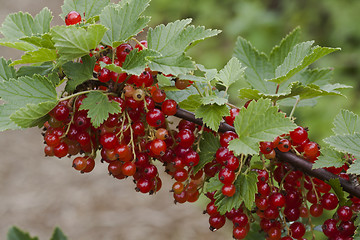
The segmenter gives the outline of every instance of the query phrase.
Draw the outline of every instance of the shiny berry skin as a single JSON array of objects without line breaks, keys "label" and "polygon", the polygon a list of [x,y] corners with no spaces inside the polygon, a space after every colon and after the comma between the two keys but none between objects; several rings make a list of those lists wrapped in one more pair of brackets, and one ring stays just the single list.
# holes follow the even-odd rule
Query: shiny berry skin
[{"label": "shiny berry skin", "polygon": [[57,120],[62,122],[68,119],[70,112],[69,108],[67,106],[60,104],[59,104],[51,111],[50,115],[51,115]]},{"label": "shiny berry skin", "polygon": [[264,214],[265,218],[270,219],[275,219],[279,216],[279,212],[277,208],[273,206],[269,206],[268,208],[264,210]]},{"label": "shiny berry skin", "polygon": [[229,168],[224,168],[222,169],[221,169],[218,176],[220,181],[224,184],[229,184],[233,183],[233,180],[234,182],[236,175],[235,177],[235,172],[231,170],[227,169]]},{"label": "shiny berry skin", "polygon": [[260,149],[261,153],[266,154],[268,154],[273,150],[274,146],[273,148],[273,143],[271,142],[260,142]]},{"label": "shiny berry skin", "polygon": [[163,125],[165,121],[165,117],[163,113],[158,109],[151,109],[146,115],[146,121],[150,126],[155,127],[159,127]]},{"label": "shiny berry skin", "polygon": [[291,233],[291,235],[292,237],[297,239],[303,237],[303,234],[304,236],[306,230],[303,224],[304,223],[297,222],[295,222],[291,224],[289,228]]},{"label": "shiny berry skin", "polygon": [[240,111],[241,110],[237,108],[234,108],[230,109],[230,116],[225,117],[225,122],[230,125],[233,126],[235,118],[239,113]]},{"label": "shiny berry skin", "polygon": [[66,143],[62,142],[60,143],[56,146],[54,148],[54,155],[59,158],[65,157],[68,153],[68,145]]},{"label": "shiny berry skin", "polygon": [[162,103],[166,98],[166,94],[164,90],[160,89],[156,89],[152,94],[152,99],[153,97],[154,102],[158,103]]},{"label": "shiny berry skin", "polygon": [[300,211],[298,207],[293,208],[287,207],[285,207],[284,212],[284,214],[287,220],[290,221],[297,221],[295,220],[299,219],[300,215]]},{"label": "shiny berry skin", "polygon": [[165,142],[163,140],[159,139],[155,139],[151,142],[150,149],[151,151],[154,155],[161,156],[165,154],[166,148],[167,147]]},{"label": "shiny berry skin", "polygon": [[126,57],[130,52],[131,50],[132,52],[133,48],[130,44],[125,43],[120,45],[116,48],[116,54],[118,59],[122,64],[125,61]]},{"label": "shiny berry skin", "polygon": [[184,162],[186,166],[191,167],[195,166],[199,163],[200,159],[200,158],[197,152],[191,149],[188,153],[185,154],[183,158],[184,160]]},{"label": "shiny berry skin", "polygon": [[188,129],[192,131],[192,133],[195,129],[196,128],[195,123],[193,123],[184,119],[183,119],[179,122],[178,127],[179,131],[183,129]]},{"label": "shiny berry skin", "polygon": [[280,240],[281,236],[281,229],[278,227],[271,227],[267,233],[268,233],[269,239],[274,240]]},{"label": "shiny berry skin", "polygon": [[304,145],[304,155],[307,157],[312,158],[316,157],[320,155],[319,146],[317,143],[313,142],[309,142]]},{"label": "shiny berry skin", "polygon": [[137,188],[135,188],[139,191],[143,193],[149,193],[150,191],[153,187],[152,180],[145,178],[140,178],[137,182],[136,184]]},{"label": "shiny berry skin", "polygon": [[123,164],[121,168],[122,173],[126,176],[132,176],[134,175],[136,171],[136,167],[135,163],[131,162],[127,162]]},{"label": "shiny berry skin", "polygon": [[217,229],[219,229],[224,226],[224,225],[226,221],[226,217],[219,214],[218,215],[212,216],[210,216],[209,221],[210,226],[210,230],[213,231]]},{"label": "shiny berry skin", "polygon": [[187,80],[177,79],[175,82],[175,86],[176,88],[181,90],[185,89],[189,86],[191,85],[189,81]]},{"label": "shiny berry skin", "polygon": [[107,82],[111,80],[111,71],[109,69],[103,68],[102,68],[99,73],[98,75],[98,79],[99,81],[104,83]]},{"label": "shiny berry skin", "polygon": [[87,116],[87,113],[81,111],[76,113],[73,120],[74,124],[78,130],[85,130],[91,126],[91,124],[90,120]]},{"label": "shiny berry skin", "polygon": [[273,206],[279,207],[283,207],[285,204],[286,200],[284,196],[280,193],[274,193],[270,195],[269,200],[269,204]]},{"label": "shiny berry skin", "polygon": [[236,192],[236,188],[235,185],[230,183],[231,184],[224,184],[222,188],[222,194],[228,197],[232,197],[235,193]]},{"label": "shiny berry skin", "polygon": [[294,130],[290,132],[290,136],[292,140],[293,143],[297,145],[303,142],[308,138],[308,134],[306,130],[303,127],[299,126]]},{"label": "shiny berry skin", "polygon": [[180,130],[176,137],[176,140],[181,147],[188,148],[192,146],[195,140],[195,138],[194,134],[191,130],[185,129],[181,130]]},{"label": "shiny berry skin", "polygon": [[332,237],[337,235],[338,234],[338,230],[336,225],[337,223],[338,222],[334,219],[327,219],[323,224],[322,226],[323,232],[327,237]]},{"label": "shiny berry skin", "polygon": [[80,172],[83,173],[88,173],[92,171],[94,169],[95,165],[95,161],[94,159],[90,157],[86,157],[87,161],[86,162],[86,167]]},{"label": "shiny berry skin", "polygon": [[44,138],[45,141],[48,146],[53,147],[57,146],[60,142],[61,140],[59,136],[58,135],[49,133],[50,134],[46,134]]},{"label": "shiny berry skin", "polygon": [[156,166],[151,164],[150,164],[146,166],[143,171],[144,172],[143,175],[144,178],[151,179],[155,178],[158,174],[158,171]]},{"label": "shiny berry skin", "polygon": [[163,113],[169,116],[175,115],[177,111],[177,105],[176,101],[171,99],[169,99],[165,100],[162,104],[161,109]]},{"label": "shiny berry skin", "polygon": [[233,238],[236,239],[245,239],[246,236],[248,232],[245,227],[235,227],[233,230]]},{"label": "shiny berry skin", "polygon": [[74,11],[72,11],[68,13],[65,18],[65,24],[68,25],[73,25],[77,24],[81,22],[81,16],[78,12]]},{"label": "shiny berry skin", "polygon": [[221,135],[220,138],[220,143],[222,147],[228,147],[230,141],[239,137],[238,136],[235,132],[229,131],[227,131]]},{"label": "shiny berry skin", "polygon": [[317,203],[313,204],[310,207],[310,214],[314,217],[318,217],[322,215],[323,213],[323,207],[319,204],[315,204]]},{"label": "shiny berry skin", "polygon": [[177,169],[174,174],[174,178],[176,181],[183,182],[188,178],[188,172],[184,169]]},{"label": "shiny berry skin", "polygon": [[235,171],[237,170],[240,164],[239,159],[236,157],[232,155],[231,155],[227,157],[224,163],[224,166],[230,170]]},{"label": "shiny berry skin", "polygon": [[338,199],[336,195],[332,193],[326,193],[322,196],[321,201],[321,203],[324,209],[328,210],[332,210],[336,208],[338,204]]},{"label": "shiny berry skin", "polygon": [[100,143],[103,147],[105,149],[114,149],[118,144],[118,139],[116,135],[116,134],[109,132],[100,136]]},{"label": "shiny berry skin", "polygon": [[113,161],[109,163],[108,168],[109,174],[113,176],[117,176],[121,174],[122,174],[122,164],[123,166],[122,162],[118,161]]},{"label": "shiny berry skin", "polygon": [[188,195],[186,191],[183,191],[179,194],[174,193],[173,196],[176,204],[177,203],[185,203],[188,199],[189,196]]},{"label": "shiny berry skin", "polygon": [[239,213],[237,214],[236,214],[232,220],[235,227],[245,227],[247,225],[249,221],[248,216],[244,213]]},{"label": "shiny berry skin", "polygon": [[341,221],[349,221],[352,217],[353,213],[350,207],[346,206],[341,206],[343,207],[338,208],[337,213],[338,216]]},{"label": "shiny berry skin", "polygon": [[288,152],[291,148],[291,142],[287,139],[281,139],[277,147],[281,152]]},{"label": "shiny berry skin", "polygon": [[143,45],[146,49],[148,47],[147,42],[146,40],[142,40],[142,42],[141,40],[139,45],[138,42],[135,46],[135,48],[138,48],[139,50],[139,51],[143,50]]},{"label": "shiny berry skin", "polygon": [[73,164],[72,165],[76,170],[81,171],[86,168],[87,164],[87,159],[83,157],[77,157],[73,160]]}]

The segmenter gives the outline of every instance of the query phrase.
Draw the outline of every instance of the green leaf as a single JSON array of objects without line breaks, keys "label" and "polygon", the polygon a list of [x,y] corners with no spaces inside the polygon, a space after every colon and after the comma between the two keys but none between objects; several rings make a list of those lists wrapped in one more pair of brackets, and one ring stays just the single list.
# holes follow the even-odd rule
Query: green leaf
[{"label": "green leaf", "polygon": [[241,37],[240,36],[237,40],[234,51],[234,56],[239,59],[242,65],[246,67],[245,72],[246,78],[249,84],[254,88],[264,93],[274,93],[276,89],[276,84],[268,82],[263,80],[274,77],[274,70],[272,64],[268,61],[268,57],[264,53],[260,53],[252,46],[250,42]]},{"label": "green leaf", "polygon": [[96,62],[96,58],[94,57],[90,57],[89,55],[85,55],[87,56],[82,57],[82,63],[72,62],[73,61],[68,62],[63,65],[63,69],[66,75],[69,79],[66,86],[65,90],[70,93],[74,91],[75,90],[77,86],[90,79],[93,77],[93,70]]},{"label": "green leaf", "polygon": [[[196,88],[192,85],[183,90],[180,90],[176,88],[172,89],[173,90],[166,91],[167,97],[170,99],[172,99],[179,103],[187,99],[189,96],[194,95],[199,95],[198,90],[197,92]],[[200,102],[200,97],[199,100]]]},{"label": "green leaf", "polygon": [[56,227],[54,231],[50,240],[66,240],[68,239],[61,230],[60,228]]},{"label": "green leaf", "polygon": [[206,125],[206,126],[215,131],[217,131],[219,127],[220,123],[224,116],[228,116],[230,115],[228,107],[225,105],[220,106],[216,104],[211,104],[213,105],[201,105],[195,112],[195,117],[198,118],[202,118],[202,120]]},{"label": "green leaf", "polygon": [[220,192],[223,185],[222,181],[221,183],[218,176],[219,172],[218,174],[217,172],[215,176],[210,178],[209,181],[206,185],[205,192],[210,192],[219,191],[220,189]]},{"label": "green leaf", "polygon": [[293,49],[285,59],[283,63],[276,69],[275,74],[275,78],[269,79],[267,80],[273,82],[280,84],[288,80],[294,75],[314,62],[318,59],[326,55],[336,51],[340,50],[340,48],[333,48],[323,47],[317,46],[311,49],[310,48],[314,41],[307,41],[309,42],[304,42],[296,45]]},{"label": "green leaf", "polygon": [[172,86],[171,82],[171,78],[167,77],[163,76],[165,75],[159,74],[161,75],[157,75],[157,80],[160,88],[164,87],[168,87]]},{"label": "green leaf", "polygon": [[8,60],[8,61],[2,57],[0,59],[0,82],[7,81],[12,78],[16,78],[15,68],[11,66],[11,60]]},{"label": "green leaf", "polygon": [[18,42],[4,39],[0,39],[0,46],[3,46],[12,48],[17,49],[23,51],[31,51],[36,50],[36,47],[26,42]]},{"label": "green leaf", "polygon": [[100,14],[105,7],[110,3],[110,0],[65,0],[64,3],[61,8],[63,13],[59,15],[64,19],[67,14],[71,11],[76,11],[81,14],[83,18],[85,15],[85,19],[89,19],[96,16]]},{"label": "green leaf", "polygon": [[220,106],[225,104],[228,103],[228,99],[226,98],[219,97],[215,95],[211,95],[211,96],[202,97],[201,100],[201,104],[206,105],[216,104]]},{"label": "green leaf", "polygon": [[[12,79],[8,81],[0,83],[0,96],[5,103],[5,105],[2,105],[0,109],[0,132],[9,129],[17,129],[17,128],[10,119],[12,114],[16,113],[19,109],[24,108],[28,104],[32,104],[33,109],[38,108],[36,105],[40,105],[40,108],[44,107],[44,103],[50,102],[55,103],[57,102],[57,95],[55,87],[48,79],[39,75],[35,75],[31,77],[27,76],[23,77],[19,77],[18,80]],[[41,117],[37,111],[33,111],[31,116],[27,116],[29,120],[35,121],[35,117]],[[41,109],[41,113],[45,112]],[[13,115],[16,116],[21,116],[19,115]],[[13,118],[17,119],[16,117]]]},{"label": "green leaf", "polygon": [[22,128],[27,128],[34,127],[39,125],[39,123],[43,123],[43,122],[42,118],[48,113],[57,105],[57,101],[53,100],[55,101],[48,102],[44,102],[37,104],[26,104],[26,106],[17,110],[16,112],[10,115],[10,119],[15,123]]},{"label": "green leaf", "polygon": [[354,134],[356,132],[360,132],[360,123],[358,119],[358,115],[357,115],[350,111],[342,109],[338,115],[335,118],[333,123],[334,127],[332,130],[336,135],[350,134]]},{"label": "green leaf", "polygon": [[213,135],[212,133],[205,132],[201,135],[200,146],[199,144],[200,150],[199,154],[200,160],[200,162],[193,168],[194,174],[198,172],[201,169],[208,163],[214,160],[215,159],[214,157],[216,153],[217,149],[221,147],[220,143],[219,138]]},{"label": "green leaf", "polygon": [[[357,227],[355,231],[355,233],[353,237],[354,237],[354,240],[360,240],[360,228],[358,227]],[[354,226],[359,226],[360,226],[360,213],[357,213],[356,216],[355,223],[354,221]]]},{"label": "green leaf", "polygon": [[180,108],[187,110],[191,112],[195,112],[201,105],[201,96],[197,94],[193,95],[188,96],[185,100],[184,100],[178,103]]},{"label": "green leaf", "polygon": [[155,28],[150,28],[148,32],[147,39],[149,49],[157,50],[163,56],[155,58],[149,66],[153,70],[160,71],[166,74],[172,74],[177,75],[182,73],[185,74],[192,70],[196,70],[194,64],[189,57],[185,57],[184,53],[190,45],[216,35],[220,32],[217,30],[207,30],[201,26],[200,27],[188,26],[192,19],[186,19],[173,22],[166,25],[161,24]]},{"label": "green leaf", "polygon": [[352,154],[356,156],[360,156],[360,133],[355,133],[353,134],[339,135],[331,136],[327,138],[324,139],[324,142],[328,143],[330,146],[339,151],[343,153],[348,153]]},{"label": "green leaf", "polygon": [[342,167],[346,160],[342,157],[344,157],[344,154],[337,151],[333,149],[329,148],[322,148],[321,150],[321,154],[313,165],[312,168],[314,169],[328,167],[335,167],[337,168]]},{"label": "green leaf", "polygon": [[33,18],[29,13],[25,13],[21,12],[10,14],[6,17],[0,29],[0,31],[4,36],[4,38],[10,42],[15,41],[25,36],[30,36],[38,34],[42,34],[46,33],[50,31],[50,23],[52,19],[52,15],[50,10],[48,8],[44,8],[42,11]]},{"label": "green leaf", "polygon": [[17,77],[24,76],[31,76],[35,74],[38,74],[44,76],[50,74],[54,68],[54,63],[52,62],[46,62],[38,66],[37,65],[33,66],[24,66],[20,67],[16,74]]},{"label": "green leaf", "polygon": [[27,52],[21,57],[21,60],[15,60],[11,65],[25,64],[34,63],[41,63],[45,62],[54,61],[57,59],[57,54],[56,50],[52,49],[44,48],[39,48],[38,50]]},{"label": "green leaf", "polygon": [[128,0],[121,4],[112,4],[107,6],[102,12],[100,16],[100,22],[109,29],[105,34],[102,42],[113,47],[116,47],[123,43],[127,41],[132,37],[136,35],[144,29],[147,25],[151,18],[141,16],[141,15],[149,5],[150,0]]},{"label": "green leaf", "polygon": [[244,78],[245,68],[243,68],[240,62],[237,58],[233,57],[232,57],[222,70],[220,70],[218,74],[214,77],[219,81],[218,84],[225,86],[227,89],[232,84],[239,80],[243,80]]},{"label": "green leaf", "polygon": [[351,174],[360,175],[360,162],[357,158],[357,160],[354,160],[356,161],[352,164],[351,165],[347,171],[348,174]]},{"label": "green leaf", "polygon": [[245,206],[248,210],[251,210],[253,206],[255,201],[255,197],[257,190],[257,175],[255,172],[251,171],[246,174],[241,174],[239,177],[240,190],[240,194],[244,202]]},{"label": "green leaf", "polygon": [[122,69],[129,74],[132,74],[139,75],[143,72],[146,67],[147,64],[152,58],[160,55],[159,53],[153,50],[147,49],[143,49],[142,51],[138,51],[138,49],[135,49],[129,53],[126,58],[124,63],[123,64]]},{"label": "green leaf", "polygon": [[180,54],[182,55],[174,56],[170,56],[154,58],[149,64],[149,66],[152,70],[161,72],[165,74],[171,74],[176,75],[181,74],[185,74],[195,69],[194,63],[190,57],[184,55],[186,54]]},{"label": "green leaf", "polygon": [[60,56],[60,60],[67,61],[75,59],[83,56],[89,54],[89,51],[96,48],[100,42],[103,36],[107,30],[104,26],[100,25],[90,25],[87,29],[81,28],[72,25],[70,26],[56,26],[52,28],[51,33],[56,48]]},{"label": "green leaf", "polygon": [[280,44],[274,47],[271,52],[269,58],[270,62],[273,64],[274,68],[275,68],[284,62],[285,59],[296,44],[298,44],[300,39],[301,31],[299,27],[297,27],[291,32],[281,40]]},{"label": "green leaf", "polygon": [[[234,209],[238,209],[241,205],[243,201],[241,193],[241,188],[242,184],[240,181],[240,177],[239,177],[235,180],[234,184],[236,188],[236,192],[235,193],[232,197],[228,197],[222,194],[221,187],[224,185],[218,180],[221,184],[222,185],[219,190],[218,189],[214,196],[215,200],[215,206],[217,206],[217,210],[220,214],[224,215],[227,212],[234,208]],[[218,179],[217,175],[215,176]]]},{"label": "green leaf", "polygon": [[10,228],[7,234],[7,240],[38,240],[38,237],[31,237],[29,233],[26,233],[21,230],[17,227],[14,226]]},{"label": "green leaf", "polygon": [[28,36],[20,38],[20,40],[27,42],[41,48],[44,48],[55,49],[54,42],[53,42],[50,34],[48,33],[47,33],[40,36]]},{"label": "green leaf", "polygon": [[260,99],[257,101],[252,101],[247,108],[242,108],[239,113],[235,118],[234,126],[239,138],[231,141],[228,148],[233,151],[236,155],[245,154],[258,154],[259,150],[259,142],[264,141],[272,141],[277,136],[288,132],[294,129],[296,126],[293,122],[282,113],[278,112],[278,108],[272,105],[271,101],[267,99]]},{"label": "green leaf", "polygon": [[342,206],[346,203],[347,200],[346,200],[345,196],[344,191],[340,183],[339,179],[331,179],[327,181],[324,181],[331,186],[337,196],[339,201],[339,205]]},{"label": "green leaf", "polygon": [[206,78],[205,77],[201,77],[190,74],[179,74],[178,77],[178,79],[183,80],[187,80],[197,82],[206,83],[208,82]]},{"label": "green leaf", "polygon": [[109,101],[108,96],[103,93],[97,91],[93,91],[88,94],[87,95],[79,109],[82,110],[89,110],[87,115],[91,120],[92,125],[96,128],[98,127],[108,118],[109,114],[113,114],[120,113],[121,109],[120,104],[114,101]]}]

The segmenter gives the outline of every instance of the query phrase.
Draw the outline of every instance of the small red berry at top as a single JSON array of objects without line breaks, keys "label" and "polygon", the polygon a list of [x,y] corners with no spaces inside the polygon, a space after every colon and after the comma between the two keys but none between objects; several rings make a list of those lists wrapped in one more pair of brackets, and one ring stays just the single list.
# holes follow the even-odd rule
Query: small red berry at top
[{"label": "small red berry at top", "polygon": [[66,26],[67,25],[73,25],[77,24],[81,22],[81,16],[78,12],[74,11],[69,12],[66,16],[65,19]]}]

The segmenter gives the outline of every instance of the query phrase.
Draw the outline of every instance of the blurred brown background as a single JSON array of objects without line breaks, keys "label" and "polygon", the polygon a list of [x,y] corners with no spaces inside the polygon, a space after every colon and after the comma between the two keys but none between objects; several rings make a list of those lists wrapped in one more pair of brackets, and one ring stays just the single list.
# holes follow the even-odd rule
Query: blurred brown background
[{"label": "blurred brown background", "polygon": [[[219,239],[226,235],[230,238],[231,231],[222,230],[212,234],[208,228],[208,217],[202,214],[203,208],[202,204],[193,204],[175,205],[170,192],[172,181],[167,176],[163,176],[163,188],[157,195],[151,196],[135,192],[132,180],[117,180],[107,175],[107,167],[99,162],[92,173],[82,175],[72,169],[70,159],[45,158],[43,152],[43,140],[40,129],[28,129],[21,131],[9,131],[0,133],[0,239],[5,239],[8,228],[14,225],[30,232],[31,236],[38,236],[42,240],[49,239],[55,226],[59,226],[71,240],[103,240],[172,239]],[[52,10],[54,18],[53,24],[64,24],[59,16],[61,10],[62,0],[47,1],[43,0],[0,0],[0,23],[10,13],[21,11],[26,11],[35,16],[45,5]],[[1,55],[8,59],[18,59],[22,52],[0,47]]]}]

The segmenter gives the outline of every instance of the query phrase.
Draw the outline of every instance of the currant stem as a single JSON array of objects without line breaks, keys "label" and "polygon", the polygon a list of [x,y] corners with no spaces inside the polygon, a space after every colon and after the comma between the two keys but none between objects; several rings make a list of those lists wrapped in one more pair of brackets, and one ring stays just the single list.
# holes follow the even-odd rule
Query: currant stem
[{"label": "currant stem", "polygon": [[289,118],[292,118],[293,115],[297,106],[301,99],[300,98],[299,96],[296,100],[296,101],[293,107],[289,116]]},{"label": "currant stem", "polygon": [[85,90],[87,91],[78,92],[74,94],[58,99],[60,100],[58,101],[62,101],[70,99],[74,97],[78,96],[92,92],[100,92],[104,93],[106,91],[100,90]]}]

